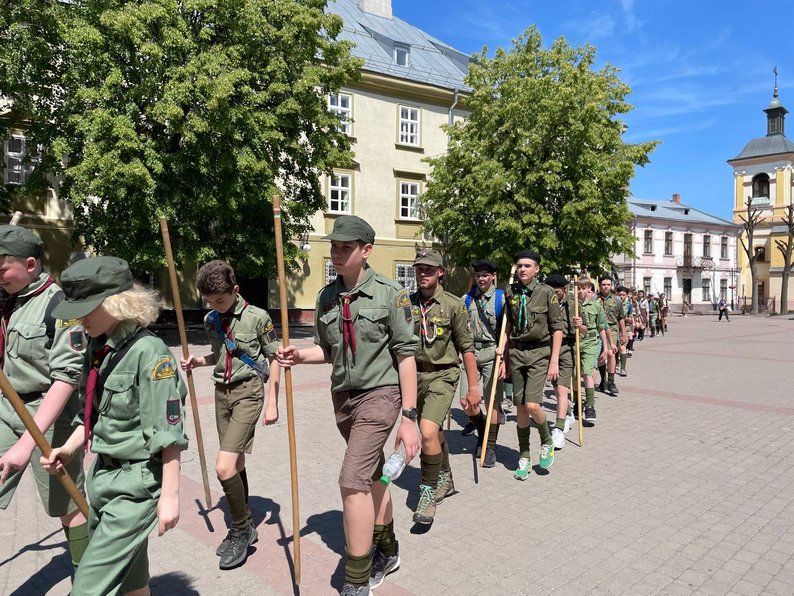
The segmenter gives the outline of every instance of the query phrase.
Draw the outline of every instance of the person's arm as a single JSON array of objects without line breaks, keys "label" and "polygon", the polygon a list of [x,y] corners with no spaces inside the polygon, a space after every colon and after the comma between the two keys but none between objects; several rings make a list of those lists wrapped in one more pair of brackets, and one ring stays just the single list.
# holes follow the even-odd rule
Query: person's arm
[{"label": "person's arm", "polygon": [[196,367],[213,366],[216,364],[215,354],[211,353],[204,356],[196,356],[189,354],[187,358],[181,358],[180,362],[181,370],[186,371],[191,370]]},{"label": "person's arm", "polygon": [[468,409],[474,409],[478,408],[481,402],[481,397],[478,386],[478,371],[476,361],[476,357],[474,352],[464,352],[462,356],[468,387],[466,395],[462,401],[468,403]]},{"label": "person's arm", "polygon": [[276,358],[276,363],[282,367],[288,368],[298,364],[321,364],[330,362],[330,353],[326,352],[319,344],[314,346],[300,350],[298,350],[295,346],[279,347]]},{"label": "person's arm", "polygon": [[49,457],[41,456],[40,461],[41,465],[49,474],[53,475],[57,473],[62,469],[64,465],[69,463],[78,449],[82,448],[84,437],[84,426],[80,425],[75,428],[72,434],[62,446],[57,448],[52,449]]},{"label": "person's arm", "polygon": [[[403,410],[409,410],[416,407],[417,401],[417,374],[415,356],[396,356],[400,389],[402,399],[401,404]],[[417,424],[406,416],[402,416],[398,429],[395,442],[395,450],[401,442],[406,452],[406,462],[410,462],[419,451],[421,447],[420,433]]]},{"label": "person's arm", "polygon": [[281,368],[276,359],[271,360],[270,370],[270,374],[268,386],[268,398],[262,422],[265,425],[271,425],[277,422],[279,417],[278,402],[280,391],[280,380]]},{"label": "person's arm", "polygon": [[180,466],[181,448],[175,444],[162,449],[162,472],[161,493],[157,504],[158,526],[158,535],[162,536],[167,531],[175,527],[179,520],[180,513],[179,500],[180,478]]},{"label": "person's arm", "polygon": [[556,380],[559,376],[559,357],[563,336],[562,330],[557,330],[553,332],[552,341],[552,348],[547,375],[547,380],[552,381]]}]

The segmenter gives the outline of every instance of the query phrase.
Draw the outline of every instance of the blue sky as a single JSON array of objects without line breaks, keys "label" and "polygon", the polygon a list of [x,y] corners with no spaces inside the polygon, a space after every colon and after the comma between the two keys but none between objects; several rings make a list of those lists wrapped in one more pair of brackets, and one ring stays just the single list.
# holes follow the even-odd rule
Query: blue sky
[{"label": "blue sky", "polygon": [[[791,50],[791,11],[785,8],[789,2],[752,0],[711,2],[670,0],[513,0],[508,2],[481,0],[392,0],[394,14],[466,53],[478,52],[483,48],[510,47],[511,41],[533,23],[539,28],[546,46],[562,35],[574,46],[589,43],[596,46],[599,66],[607,62],[622,69],[621,78],[634,90],[628,99],[636,108],[627,115],[629,142],[654,139],[663,141],[651,155],[651,164],[638,169],[630,187],[634,197],[668,200],[675,191],[682,195],[682,202],[724,218],[731,219],[733,178],[726,160],[736,156],[750,139],[766,135],[766,115],[762,112],[773,96],[773,66],[778,65],[781,103],[794,112],[794,54]],[[794,113],[787,117],[787,136],[794,139]]]}]

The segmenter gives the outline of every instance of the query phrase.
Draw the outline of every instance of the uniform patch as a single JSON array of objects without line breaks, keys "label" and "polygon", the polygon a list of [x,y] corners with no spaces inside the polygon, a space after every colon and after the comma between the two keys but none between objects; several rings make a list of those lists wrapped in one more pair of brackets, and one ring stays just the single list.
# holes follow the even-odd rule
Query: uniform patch
[{"label": "uniform patch", "polygon": [[408,323],[412,323],[413,321],[413,313],[410,304],[403,306],[403,310],[405,322]]},{"label": "uniform patch", "polygon": [[437,336],[441,336],[444,334],[444,330],[442,327],[438,327],[436,330],[436,334]]},{"label": "uniform patch", "polygon": [[553,295],[551,299],[551,303],[554,304],[559,302],[557,296],[555,295],[557,294]]},{"label": "uniform patch", "polygon": [[396,308],[403,308],[410,305],[410,300],[408,296],[407,292],[403,291],[398,294],[396,302]]},{"label": "uniform patch", "polygon": [[175,425],[179,423],[181,419],[181,403],[179,399],[169,399],[166,403],[166,420],[169,425]]},{"label": "uniform patch", "polygon": [[71,331],[69,334],[69,344],[71,349],[75,351],[83,351],[85,348],[85,337],[82,331]]},{"label": "uniform patch", "polygon": [[64,320],[58,319],[57,322],[57,327],[62,328],[73,326],[79,323],[79,319],[74,319]]},{"label": "uniform patch", "polygon": [[151,373],[151,380],[161,380],[175,377],[176,373],[173,361],[171,357],[163,357],[153,366]]}]

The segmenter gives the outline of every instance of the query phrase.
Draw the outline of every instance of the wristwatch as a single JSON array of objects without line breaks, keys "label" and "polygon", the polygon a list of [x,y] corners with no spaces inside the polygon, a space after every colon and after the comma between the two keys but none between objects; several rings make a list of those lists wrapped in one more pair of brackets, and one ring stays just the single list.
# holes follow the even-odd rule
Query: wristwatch
[{"label": "wristwatch", "polygon": [[408,409],[404,409],[402,410],[402,414],[403,416],[408,418],[413,421],[416,422],[418,418],[418,413],[417,409],[415,407]]}]

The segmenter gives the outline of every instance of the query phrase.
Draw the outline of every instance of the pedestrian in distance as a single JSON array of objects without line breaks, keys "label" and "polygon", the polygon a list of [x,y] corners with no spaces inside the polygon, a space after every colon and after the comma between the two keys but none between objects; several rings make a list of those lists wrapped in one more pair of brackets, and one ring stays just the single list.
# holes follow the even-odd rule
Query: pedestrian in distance
[{"label": "pedestrian in distance", "polygon": [[629,339],[630,323],[632,319],[631,311],[632,307],[629,298],[629,290],[624,286],[618,286],[616,292],[621,302],[621,309],[624,325],[620,332],[618,359],[619,363],[618,372],[619,376],[623,377],[627,376],[628,347]]},{"label": "pedestrian in distance", "polygon": [[727,302],[724,295],[720,297],[718,305],[719,314],[718,319],[719,323],[722,319],[724,314],[727,322],[730,322],[728,306]]}]

